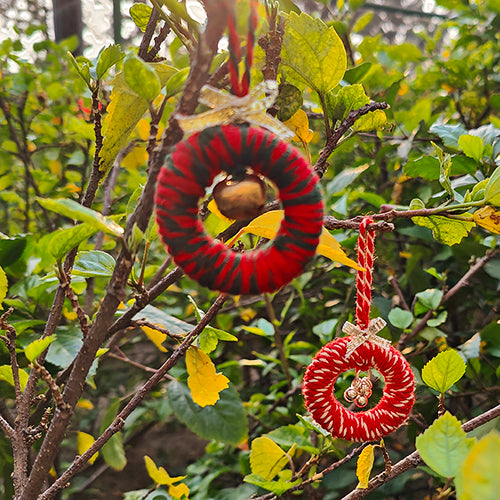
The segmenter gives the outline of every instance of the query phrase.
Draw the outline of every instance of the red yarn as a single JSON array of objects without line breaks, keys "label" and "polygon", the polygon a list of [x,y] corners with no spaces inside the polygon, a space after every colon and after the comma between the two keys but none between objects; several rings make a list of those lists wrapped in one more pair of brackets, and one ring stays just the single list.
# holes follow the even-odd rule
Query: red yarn
[{"label": "red yarn", "polygon": [[[315,421],[334,436],[353,441],[374,441],[392,432],[402,425],[407,418],[414,403],[414,378],[410,366],[403,356],[394,347],[385,348],[371,342],[366,342],[357,348],[350,356],[346,358],[346,347],[351,337],[343,337],[330,342],[319,351],[307,369],[304,378],[302,390],[305,398],[305,404]],[[385,380],[385,385],[382,398],[374,408],[356,413],[347,409],[335,397],[334,388],[337,377],[348,370],[366,371],[370,368],[374,368],[382,374]]]},{"label": "red yarn", "polygon": [[[356,321],[360,336],[349,336],[333,340],[321,349],[308,367],[304,377],[302,390],[306,406],[315,421],[334,436],[354,441],[368,441],[377,440],[399,428],[407,418],[414,403],[414,377],[408,362],[394,347],[366,339],[370,322],[371,291],[374,254],[374,232],[367,229],[373,221],[370,217],[365,217],[360,225],[358,243],[358,264],[365,269],[357,273]],[[384,396],[375,407],[369,410],[355,413],[349,410],[336,399],[334,392],[337,377],[346,370],[366,371],[373,367],[382,374],[385,380]],[[362,338],[362,344],[354,343],[354,350],[348,348],[353,340]]]},{"label": "red yarn", "polygon": [[239,77],[238,64],[241,58],[241,47],[236,29],[236,21],[234,9],[229,15],[227,20],[229,37],[228,36],[229,48],[229,53],[228,68],[231,86],[233,93],[240,97],[247,95],[249,91],[250,83],[250,71],[253,60],[253,51],[255,40],[255,32],[257,25],[256,4],[255,0],[250,0],[250,10],[249,23],[247,35],[247,52],[245,62],[245,71],[240,82]]},{"label": "red yarn", "polygon": [[366,270],[358,271],[356,283],[357,292],[356,305],[356,318],[357,326],[363,330],[368,327],[371,301],[371,296],[372,274],[374,258],[374,243],[375,235],[374,231],[367,230],[367,226],[374,221],[369,217],[365,217],[360,224],[359,230],[358,247],[358,264]]}]

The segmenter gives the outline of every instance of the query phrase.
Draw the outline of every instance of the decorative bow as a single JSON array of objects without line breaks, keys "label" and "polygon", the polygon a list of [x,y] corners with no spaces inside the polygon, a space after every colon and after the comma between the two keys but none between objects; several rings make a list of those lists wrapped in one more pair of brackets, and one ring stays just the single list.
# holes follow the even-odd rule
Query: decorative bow
[{"label": "decorative bow", "polygon": [[348,357],[361,345],[365,342],[369,341],[377,344],[384,348],[388,348],[392,343],[388,340],[376,335],[380,331],[386,326],[386,322],[382,318],[378,317],[371,320],[366,330],[362,330],[362,329],[349,322],[345,322],[342,328],[343,332],[352,337],[352,338],[347,345],[345,357]]},{"label": "decorative bow", "polygon": [[246,122],[269,130],[284,139],[293,137],[294,133],[281,122],[265,112],[274,102],[278,94],[278,86],[276,82],[271,80],[267,80],[257,85],[250,93],[242,97],[228,94],[218,89],[208,85],[203,86],[200,92],[199,102],[213,109],[196,115],[187,116],[178,114],[175,116],[184,132],[188,133],[197,132],[209,127],[237,122]]}]

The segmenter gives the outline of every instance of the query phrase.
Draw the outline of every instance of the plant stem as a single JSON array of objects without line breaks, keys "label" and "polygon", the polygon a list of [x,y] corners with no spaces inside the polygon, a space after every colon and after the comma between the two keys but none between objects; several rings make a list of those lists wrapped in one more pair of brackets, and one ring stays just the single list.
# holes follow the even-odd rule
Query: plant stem
[{"label": "plant stem", "polygon": [[268,293],[263,294],[265,300],[266,308],[274,330],[274,339],[276,347],[278,350],[281,363],[283,371],[287,380],[289,390],[292,389],[293,381],[291,374],[282,339],[280,334],[277,320],[272,302]]}]

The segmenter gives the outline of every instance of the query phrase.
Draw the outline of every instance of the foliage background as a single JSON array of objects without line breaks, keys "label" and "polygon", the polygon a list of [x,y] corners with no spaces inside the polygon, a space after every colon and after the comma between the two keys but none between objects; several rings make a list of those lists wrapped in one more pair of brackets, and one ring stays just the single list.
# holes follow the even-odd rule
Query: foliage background
[{"label": "foliage background", "polygon": [[[271,297],[238,297],[228,299],[199,340],[217,367],[231,382],[231,388],[221,393],[221,402],[200,412],[189,400],[184,361],[177,364],[126,421],[122,430],[103,448],[94,465],[77,476],[62,493],[63,498],[94,498],[116,494],[116,498],[142,498],[158,477],[145,469],[144,454],[165,467],[171,476],[185,475],[191,498],[235,499],[267,494],[242,478],[252,472],[249,448],[257,437],[268,436],[288,453],[295,442],[295,473],[312,457],[318,457],[305,468],[302,480],[342,458],[353,448],[348,443],[325,438],[296,416],[305,414],[300,388],[303,371],[319,348],[341,332],[342,323],[353,318],[355,272],[318,255],[305,273]],[[380,33],[376,9],[354,1],[331,5],[307,1],[300,8],[334,26],[346,48],[349,70],[343,83],[360,84],[370,100],[389,103],[387,126],[359,132],[337,143],[322,181],[328,214],[342,220],[394,208],[405,212],[416,197],[427,207],[436,207],[454,197],[456,203],[480,198],[481,181],[492,175],[499,154],[498,127],[498,13],[493,2],[439,2],[443,15],[436,30],[414,32],[408,42]],[[66,53],[76,47],[73,39],[58,45],[48,40],[44,26],[29,26],[1,42],[0,120],[0,264],[8,277],[8,295],[2,304],[15,310],[7,320],[16,330],[19,367],[29,373],[31,368],[23,350],[44,333],[62,277],[62,260],[55,266],[53,230],[73,227],[68,218],[36,200],[65,198],[80,202],[89,180],[96,149],[95,108],[99,99],[106,133],[113,78],[124,62],[114,61],[92,92],[73,67]],[[373,312],[388,320],[387,338],[400,343],[417,376],[417,402],[408,426],[385,439],[393,463],[414,451],[415,437],[436,419],[439,399],[419,378],[424,365],[447,346],[458,350],[468,360],[465,375],[447,392],[443,405],[461,421],[481,415],[498,401],[500,341],[498,232],[475,227],[461,239],[455,226],[442,230],[457,240],[450,246],[431,230],[403,217],[395,219],[396,231],[378,234]],[[93,323],[121,251],[111,222],[125,225],[148,178],[150,112],[134,128],[91,206],[110,218],[103,223],[108,230],[82,239],[70,283],[86,319],[79,318],[74,304],[67,297],[44,365],[55,380],[75,358],[82,342],[82,324]],[[181,341],[133,322],[106,338],[106,351],[95,362],[52,471],[59,476],[73,460],[84,433],[96,438]],[[137,316],[177,333],[187,333],[200,319],[197,308],[207,312],[218,296],[182,276]],[[142,285],[152,286],[174,269],[152,228],[140,237],[125,302],[146,297]],[[426,467],[402,473],[369,496],[373,498],[420,498],[445,492],[451,483]],[[342,499],[358,485],[353,459],[306,488],[302,498]],[[308,147],[314,165],[326,140],[318,97],[307,88],[301,93],[314,135]],[[184,78],[190,63],[186,48],[169,38],[161,54]],[[12,450],[6,437],[1,439],[4,498],[12,497]],[[182,79],[170,81],[172,92],[158,125],[161,133],[181,95]],[[2,416],[10,415],[17,396],[10,381],[1,376]],[[344,228],[332,231],[352,258],[358,232]],[[450,155],[451,170],[440,179],[439,152],[431,142]],[[26,39],[41,32],[41,40],[34,45],[34,61],[24,60]],[[167,481],[147,498],[176,498]],[[0,343],[2,366],[9,366],[12,354]],[[206,223],[215,234],[221,230],[220,222],[212,215]],[[469,144],[475,139],[459,140],[461,136],[481,137],[480,153]],[[352,373],[339,380],[339,395],[349,385]],[[335,88],[328,109],[335,115],[338,92]],[[275,485],[292,477],[288,463]],[[384,470],[383,456],[376,454],[375,473]],[[38,404],[31,419],[40,419],[45,405]],[[290,2],[281,2],[282,11],[299,10]],[[463,280],[476,261],[482,263],[469,279]],[[36,394],[47,392],[46,379],[37,385]],[[499,425],[491,421],[482,433]],[[456,292],[443,302],[447,290]],[[91,72],[90,87],[97,81]]]}]

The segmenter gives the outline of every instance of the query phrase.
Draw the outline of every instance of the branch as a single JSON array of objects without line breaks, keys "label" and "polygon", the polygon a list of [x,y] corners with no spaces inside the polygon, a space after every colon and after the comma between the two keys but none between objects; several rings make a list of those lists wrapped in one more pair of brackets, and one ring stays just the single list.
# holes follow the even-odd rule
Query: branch
[{"label": "branch", "polygon": [[[486,254],[475,262],[456,284],[444,295],[438,307],[442,306],[444,304],[451,298],[462,288],[468,285],[472,277],[476,273],[500,251],[497,249],[486,251]],[[425,328],[427,322],[431,317],[434,311],[430,309],[423,317],[419,323],[415,326],[411,332],[401,335],[397,345],[397,349],[401,350],[407,342],[417,335],[421,331]]]},{"label": "branch", "polygon": [[143,400],[148,393],[160,382],[167,373],[182,357],[197,337],[219,311],[226,300],[227,296],[221,293],[217,298],[200,321],[168,359],[144,385],[136,392],[134,396],[116,417],[111,424],[97,439],[90,448],[81,455],[77,457],[64,473],[41,495],[38,498],[38,500],[47,500],[54,497],[68,482],[73,476],[79,472],[93,455],[117,432],[123,427],[125,420],[132,412]]},{"label": "branch", "polygon": [[[417,466],[423,462],[418,452],[419,451],[415,451],[400,461],[393,465],[388,474],[384,471],[370,480],[367,489],[356,489],[352,491],[347,495],[342,498],[342,500],[356,500],[364,497],[374,490],[408,470]],[[500,405],[497,406],[474,418],[463,424],[462,428],[465,432],[469,432],[474,429],[481,426],[499,416],[500,416]]]},{"label": "branch", "polygon": [[325,146],[321,152],[315,165],[314,170],[320,178],[322,177],[328,168],[328,158],[336,148],[338,143],[342,137],[360,117],[370,112],[390,108],[387,103],[372,102],[356,110],[352,110],[337,129],[332,129],[330,137],[329,137]]}]

